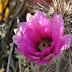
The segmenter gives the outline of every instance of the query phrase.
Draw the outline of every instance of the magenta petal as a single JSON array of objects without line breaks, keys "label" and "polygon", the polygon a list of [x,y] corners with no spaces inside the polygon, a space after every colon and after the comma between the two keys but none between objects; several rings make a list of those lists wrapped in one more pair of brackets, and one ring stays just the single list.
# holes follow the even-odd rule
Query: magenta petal
[{"label": "magenta petal", "polygon": [[52,52],[56,53],[59,49],[60,43],[60,41],[57,41],[54,47],[54,51]]},{"label": "magenta petal", "polygon": [[60,46],[60,50],[65,50],[69,48],[70,47],[71,39],[71,35],[65,35],[61,40]]},{"label": "magenta petal", "polygon": [[15,43],[16,45],[17,43],[17,41],[21,40],[23,38],[21,32],[19,30],[16,35],[12,36],[14,37],[12,38]]},{"label": "magenta petal", "polygon": [[52,46],[47,48],[47,49],[49,53],[53,52],[54,51],[54,47],[56,43],[56,41],[52,41],[51,45]]},{"label": "magenta petal", "polygon": [[36,48],[32,46],[28,46],[24,47],[28,49],[27,50],[31,53],[35,55],[36,51]]},{"label": "magenta petal", "polygon": [[15,48],[16,52],[22,54],[23,56],[23,52],[18,48]]},{"label": "magenta petal", "polygon": [[[33,51],[36,51],[36,49],[34,48],[34,44],[31,42],[24,39],[22,35],[15,35],[13,36],[13,39],[16,45],[17,44],[18,48],[20,48],[21,50],[24,51],[24,48],[26,50],[27,48],[31,48]],[[26,47],[28,47],[26,48]],[[27,45],[28,45],[28,46]],[[30,47],[29,47],[30,46]]]},{"label": "magenta petal", "polygon": [[53,57],[54,53],[53,53],[51,54],[50,54],[43,59],[46,60],[47,60]]},{"label": "magenta petal", "polygon": [[64,29],[64,25],[63,27],[64,22],[62,16],[60,15],[54,14],[54,15],[51,21],[51,30],[52,40],[57,40],[61,39],[62,35],[63,37]]},{"label": "magenta petal", "polygon": [[27,55],[34,55],[36,51],[36,50],[33,45],[34,44],[30,44],[32,43],[27,41],[26,40],[21,37],[21,39],[19,36],[19,39],[14,39],[18,47],[19,48],[15,50],[19,53],[18,50],[21,50],[19,51],[24,53],[22,54],[27,57]]},{"label": "magenta petal", "polygon": [[35,16],[35,17],[40,18],[44,18],[42,17],[47,18],[47,16],[43,13],[40,11],[36,11]]},{"label": "magenta petal", "polygon": [[16,52],[25,56],[30,59],[34,59],[32,56],[31,58],[32,54],[28,52],[28,53],[25,52],[18,48],[15,48]]},{"label": "magenta petal", "polygon": [[47,60],[47,65],[48,67],[52,59],[48,59],[50,60]]},{"label": "magenta petal", "polygon": [[18,48],[15,48],[16,52],[25,56],[28,58],[33,59],[33,58],[29,56],[32,55],[32,54],[28,52],[29,53],[25,54],[27,53]]},{"label": "magenta petal", "polygon": [[27,26],[26,23],[27,22],[21,22],[18,27],[18,29],[23,35],[25,31]]},{"label": "magenta petal", "polygon": [[61,52],[57,52],[53,57],[55,58],[59,57],[62,53]]},{"label": "magenta petal", "polygon": [[32,56],[31,57],[35,59],[40,59],[40,57]]},{"label": "magenta petal", "polygon": [[35,34],[36,32],[36,36],[40,38],[44,36],[45,36],[44,28],[43,28],[39,22],[40,21],[36,18],[34,19],[30,22],[31,24],[32,25],[28,25],[34,32]]},{"label": "magenta petal", "polygon": [[51,23],[50,21],[48,25],[46,29],[45,27],[45,32],[47,33],[47,37],[50,38],[51,38]]},{"label": "magenta petal", "polygon": [[34,64],[37,65],[41,65],[47,63],[47,60],[41,60],[36,63]]},{"label": "magenta petal", "polygon": [[36,12],[32,17],[32,15],[28,13],[27,18],[27,22],[31,22],[32,19],[39,19],[38,21],[40,21],[40,19],[44,18],[47,18],[47,16],[41,12],[40,11],[36,11]]},{"label": "magenta petal", "polygon": [[38,41],[40,41],[40,37],[37,36],[36,33],[35,34],[31,28],[28,28],[25,30],[24,37],[26,40],[29,40],[35,43]]},{"label": "magenta petal", "polygon": [[[47,18],[42,12],[39,11],[38,10],[34,16],[30,18],[29,23],[28,21],[27,26],[31,28],[38,36],[39,37],[46,37],[46,33],[48,30],[49,28],[50,30],[49,24],[50,26],[50,22]],[[49,33],[50,33],[50,32],[49,31]]]}]

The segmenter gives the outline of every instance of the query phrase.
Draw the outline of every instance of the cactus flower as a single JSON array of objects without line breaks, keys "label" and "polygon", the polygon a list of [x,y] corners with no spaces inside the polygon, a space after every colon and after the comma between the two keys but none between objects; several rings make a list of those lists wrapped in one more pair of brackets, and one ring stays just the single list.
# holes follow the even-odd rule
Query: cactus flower
[{"label": "cactus flower", "polygon": [[18,27],[18,30],[16,31],[16,35],[13,36],[13,40],[14,42],[17,46],[17,48],[15,48],[16,52],[18,52],[18,53],[23,55],[29,59],[27,62],[34,62],[36,65],[40,65],[45,64],[49,65],[49,64],[53,58],[56,58],[60,56],[63,50],[65,50],[69,48],[70,46],[71,40],[71,36],[68,34],[64,36],[63,37],[64,29],[64,24],[63,26],[64,22],[62,17],[59,13],[59,15],[55,14],[54,15],[52,19],[53,20],[49,20],[46,15],[39,11],[37,11],[32,17],[28,12],[27,17],[27,19],[26,17],[27,22],[21,22]]}]

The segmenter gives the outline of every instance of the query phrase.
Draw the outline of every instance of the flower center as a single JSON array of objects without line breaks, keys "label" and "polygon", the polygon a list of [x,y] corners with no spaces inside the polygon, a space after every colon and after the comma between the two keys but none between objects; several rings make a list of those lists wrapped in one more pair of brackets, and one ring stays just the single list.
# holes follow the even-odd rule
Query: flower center
[{"label": "flower center", "polygon": [[47,50],[45,49],[51,46],[51,42],[53,41],[48,41],[42,40],[44,41],[40,41],[42,42],[38,44],[38,51],[41,52]]}]

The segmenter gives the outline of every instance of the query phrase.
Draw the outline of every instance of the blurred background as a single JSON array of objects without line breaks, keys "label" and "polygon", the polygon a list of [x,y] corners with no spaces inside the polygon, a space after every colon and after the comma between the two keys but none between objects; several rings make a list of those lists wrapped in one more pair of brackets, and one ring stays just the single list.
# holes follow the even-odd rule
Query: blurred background
[{"label": "blurred background", "polygon": [[[33,15],[35,12],[37,10],[41,11],[45,13],[49,19],[53,19],[52,18],[55,12],[56,13],[61,14],[63,16],[64,22],[65,31],[64,34],[72,34],[72,0],[37,0],[37,2],[33,2],[36,0],[0,0],[0,72],[6,72],[7,68],[8,59],[11,47],[13,41],[12,38],[14,34],[14,29],[18,27],[18,22],[26,22],[26,17],[27,13],[31,13]],[[59,67],[58,72],[72,72],[72,43],[71,41],[71,45],[69,49],[63,52],[60,58],[59,57],[59,61],[57,60],[53,60],[51,64],[48,66],[45,65],[37,66],[34,65],[34,68],[35,72],[57,72],[56,65],[59,64]],[[13,51],[12,52],[10,65],[9,70],[9,72],[19,72],[19,54],[15,52],[15,49],[14,49],[16,46],[14,43]],[[31,64],[27,63],[26,64],[27,58],[21,55],[21,68],[22,72],[32,72]]]}]

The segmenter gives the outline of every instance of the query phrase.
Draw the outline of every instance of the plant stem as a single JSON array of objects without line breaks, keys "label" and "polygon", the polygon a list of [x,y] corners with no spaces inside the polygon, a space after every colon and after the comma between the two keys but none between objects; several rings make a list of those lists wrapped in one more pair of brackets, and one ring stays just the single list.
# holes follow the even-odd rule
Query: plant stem
[{"label": "plant stem", "polygon": [[33,63],[31,63],[31,65],[33,72],[35,72],[33,65]]},{"label": "plant stem", "polygon": [[7,71],[5,72],[9,72],[9,68],[11,59],[12,52],[13,50],[14,42],[12,42],[12,46],[11,46],[9,55],[7,67]]},{"label": "plant stem", "polygon": [[19,53],[19,66],[20,72],[22,72],[21,67],[21,55]]}]

